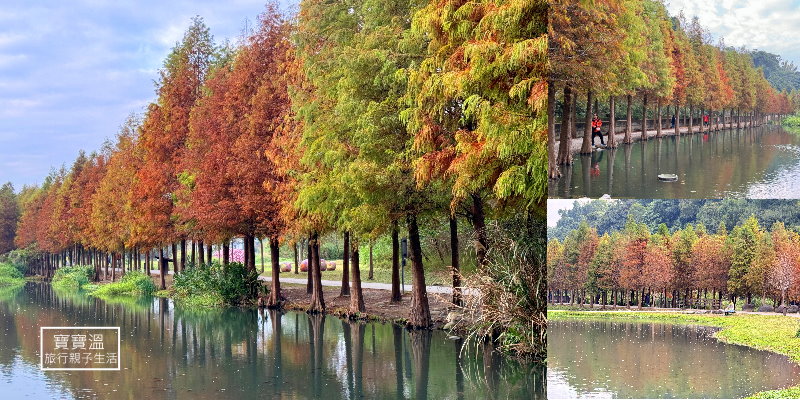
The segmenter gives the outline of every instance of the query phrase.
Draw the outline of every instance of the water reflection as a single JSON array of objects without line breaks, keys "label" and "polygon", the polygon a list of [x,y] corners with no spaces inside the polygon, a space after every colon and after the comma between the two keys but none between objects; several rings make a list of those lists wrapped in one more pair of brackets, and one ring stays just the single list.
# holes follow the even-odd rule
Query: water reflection
[{"label": "water reflection", "polygon": [[[624,145],[619,148],[595,151],[590,155],[576,156],[574,165],[561,167],[563,176],[559,180],[550,182],[549,197],[556,198],[600,197],[605,194],[618,198],[711,198],[734,197],[761,198],[800,198],[800,134],[789,132],[778,126],[763,126],[750,129],[728,130],[720,132],[667,137]],[[679,182],[659,182],[656,175],[666,173],[679,175]]]},{"label": "water reflection", "polygon": [[[499,356],[488,347],[462,350],[462,341],[449,340],[443,332],[409,331],[394,325],[356,322],[303,313],[232,309],[218,310],[199,310],[176,307],[169,299],[101,301],[75,293],[54,291],[49,285],[29,283],[26,287],[0,300],[0,392],[13,398],[24,396],[78,398],[172,398],[189,396],[202,399],[247,398],[314,398],[337,399],[377,398],[395,399],[414,398],[458,399],[545,398],[544,370],[517,363]],[[122,371],[52,371],[45,373],[38,370],[39,326],[120,326],[122,334]]]},{"label": "water reflection", "polygon": [[761,391],[791,386],[800,382],[800,366],[790,362],[786,357],[741,346],[725,344],[713,338],[713,329],[704,327],[643,323],[624,323],[605,321],[550,321],[548,328],[548,392],[551,398],[601,397],[630,398],[740,398]]}]

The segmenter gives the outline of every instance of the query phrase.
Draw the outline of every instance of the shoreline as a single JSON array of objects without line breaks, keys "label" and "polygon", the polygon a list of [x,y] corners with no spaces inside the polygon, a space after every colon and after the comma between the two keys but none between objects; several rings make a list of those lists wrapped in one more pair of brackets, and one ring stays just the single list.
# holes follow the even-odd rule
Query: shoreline
[{"label": "shoreline", "polygon": [[[635,310],[600,310],[596,311],[548,310],[548,320],[614,320],[632,322],[667,323],[679,325],[696,325],[715,328],[719,328],[712,336],[723,343],[740,345],[759,350],[764,350],[787,357],[793,363],[800,365],[800,347],[793,343],[785,343],[785,348],[794,351],[784,351],[780,348],[768,345],[760,345],[750,340],[754,339],[747,336],[746,327],[737,327],[733,322],[742,321],[742,318],[753,319],[792,318],[781,314],[771,315],[738,312],[731,316],[726,316],[711,314],[690,314],[665,310]],[[747,398],[800,398],[800,382],[794,386],[780,389],[769,390],[750,394]],[[798,321],[792,329],[800,329],[800,321]],[[758,335],[761,340],[769,335]],[[787,342],[794,338],[790,337]]]}]

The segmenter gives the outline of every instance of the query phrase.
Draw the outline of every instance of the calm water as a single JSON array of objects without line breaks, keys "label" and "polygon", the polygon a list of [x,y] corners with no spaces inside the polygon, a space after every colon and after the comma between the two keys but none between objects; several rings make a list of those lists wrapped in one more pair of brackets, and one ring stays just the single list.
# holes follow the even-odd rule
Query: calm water
[{"label": "calm water", "polygon": [[548,394],[549,398],[662,398],[741,398],[760,391],[787,387],[800,383],[800,366],[790,362],[786,357],[741,346],[725,344],[712,337],[714,329],[702,327],[645,323],[624,323],[604,321],[550,321],[548,328],[548,370],[547,374]]},{"label": "calm water", "polygon": [[[345,322],[338,318],[240,309],[193,311],[176,308],[167,299],[126,300],[115,304],[72,293],[55,292],[48,284],[30,284],[16,292],[0,292],[0,392],[3,398],[198,398],[202,399],[297,398],[347,399],[354,398],[430,398],[434,399],[541,398],[545,396],[543,371],[502,358],[487,348],[458,354],[462,342],[449,340],[444,332],[409,332],[394,325]],[[121,326],[122,371],[39,371],[39,326]]]},{"label": "calm water", "polygon": [[[761,198],[800,198],[800,135],[791,133],[778,126],[764,126],[752,129],[730,130],[717,133],[673,136],[625,145],[615,149],[596,151],[590,156],[576,156],[573,166],[562,167],[562,178],[549,184],[549,197],[556,198],[600,197],[607,194],[615,198],[711,198],[734,197]],[[659,182],[656,175],[667,173],[678,175],[678,182]]]}]

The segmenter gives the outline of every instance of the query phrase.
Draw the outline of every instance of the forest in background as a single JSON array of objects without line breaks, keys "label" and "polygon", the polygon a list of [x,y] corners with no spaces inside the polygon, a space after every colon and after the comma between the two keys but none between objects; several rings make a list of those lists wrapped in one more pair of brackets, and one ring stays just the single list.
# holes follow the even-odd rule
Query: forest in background
[{"label": "forest in background", "polygon": [[583,221],[593,228],[601,235],[623,230],[627,221],[631,219],[645,225],[650,232],[656,232],[660,224],[664,224],[672,232],[682,228],[688,224],[701,224],[712,231],[716,230],[722,222],[729,231],[735,226],[744,223],[750,216],[754,216],[762,226],[771,226],[776,222],[782,222],[788,229],[800,232],[800,209],[798,200],[778,199],[758,200],[736,199],[646,199],[574,201],[572,209],[559,211],[560,218],[555,226],[548,227],[548,239],[558,239],[563,241],[569,232],[578,228]]}]

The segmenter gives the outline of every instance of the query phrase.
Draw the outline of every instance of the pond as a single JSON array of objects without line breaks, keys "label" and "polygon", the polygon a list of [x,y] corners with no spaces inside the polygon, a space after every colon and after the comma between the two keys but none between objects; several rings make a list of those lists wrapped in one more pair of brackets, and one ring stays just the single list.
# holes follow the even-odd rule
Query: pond
[{"label": "pond", "polygon": [[[720,132],[666,137],[594,152],[590,155],[576,156],[572,166],[562,166],[562,178],[550,182],[549,198],[597,198],[607,194],[614,198],[720,198],[727,197],[750,198],[800,198],[800,134],[792,133],[779,126],[763,126],[750,129],[728,130]],[[658,174],[676,174],[679,179],[674,182],[662,182],[658,180]]]},{"label": "pond", "polygon": [[599,321],[550,321],[548,327],[548,370],[547,374],[548,396],[552,398],[740,398],[762,391],[788,387],[800,383],[800,366],[789,361],[787,357],[742,346],[722,343],[713,337],[714,328],[670,324]]},{"label": "pond", "polygon": [[[56,291],[47,283],[29,283],[18,291],[0,293],[0,392],[7,398],[167,398],[238,399],[259,397],[347,399],[352,398],[482,399],[487,398],[545,398],[543,368],[520,364],[500,356],[487,347],[461,352],[462,340],[452,340],[442,331],[409,331],[396,325],[345,321],[337,318],[294,312],[282,313],[256,309],[188,310],[177,307],[168,299],[155,298],[102,301],[80,293]],[[40,371],[39,366],[39,330],[40,326],[119,326],[121,330],[121,371]]]}]

